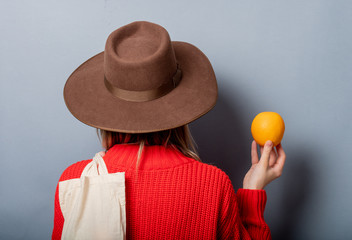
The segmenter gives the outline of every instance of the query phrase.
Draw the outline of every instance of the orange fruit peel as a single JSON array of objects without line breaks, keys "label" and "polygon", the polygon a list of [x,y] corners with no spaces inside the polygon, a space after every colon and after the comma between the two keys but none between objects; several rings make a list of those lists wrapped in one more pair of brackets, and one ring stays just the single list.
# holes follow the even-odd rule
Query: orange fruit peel
[{"label": "orange fruit peel", "polygon": [[278,113],[274,112],[262,112],[255,116],[253,120],[251,127],[251,132],[254,139],[260,146],[264,146],[265,142],[269,140],[273,141],[273,146],[277,146],[281,141],[283,137],[285,129],[285,124],[283,119]]}]

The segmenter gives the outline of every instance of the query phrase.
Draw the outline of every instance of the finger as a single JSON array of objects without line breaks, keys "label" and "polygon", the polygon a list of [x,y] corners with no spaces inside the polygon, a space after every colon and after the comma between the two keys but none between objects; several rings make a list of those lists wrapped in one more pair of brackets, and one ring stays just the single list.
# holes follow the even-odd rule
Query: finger
[{"label": "finger", "polygon": [[277,160],[277,154],[274,147],[273,149],[272,147],[272,149],[270,153],[269,165],[270,167],[274,166]]},{"label": "finger", "polygon": [[[276,162],[277,155],[275,151],[275,149],[273,146],[272,151],[270,154],[270,166]],[[263,146],[262,146],[260,146],[260,150],[261,154],[261,156],[264,148]]]},{"label": "finger", "polygon": [[252,165],[258,163],[259,159],[258,161],[257,145],[256,141],[254,140],[252,141],[251,150],[251,159]]},{"label": "finger", "polygon": [[273,167],[277,176],[281,176],[286,159],[286,155],[282,147],[281,143],[276,146],[276,148],[278,153],[278,157],[275,166]]},{"label": "finger", "polygon": [[268,140],[265,144],[264,147],[260,160],[261,163],[266,167],[270,166],[269,165],[269,161],[270,155],[272,148],[273,144],[272,141]]}]

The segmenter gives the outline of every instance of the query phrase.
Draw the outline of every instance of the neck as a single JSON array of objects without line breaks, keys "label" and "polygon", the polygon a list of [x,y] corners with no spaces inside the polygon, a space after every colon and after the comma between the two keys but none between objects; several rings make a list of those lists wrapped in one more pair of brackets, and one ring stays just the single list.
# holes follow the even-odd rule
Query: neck
[{"label": "neck", "polygon": [[[142,152],[140,157],[139,170],[150,170],[165,169],[179,166],[180,165],[191,162],[196,161],[196,160],[187,157],[182,153],[173,145],[167,147],[159,145],[145,145]],[[125,170],[132,169],[130,170],[137,169],[136,163],[137,165],[138,152],[140,147],[139,144],[116,144],[108,150],[103,158],[108,166],[113,166],[121,168]]]}]

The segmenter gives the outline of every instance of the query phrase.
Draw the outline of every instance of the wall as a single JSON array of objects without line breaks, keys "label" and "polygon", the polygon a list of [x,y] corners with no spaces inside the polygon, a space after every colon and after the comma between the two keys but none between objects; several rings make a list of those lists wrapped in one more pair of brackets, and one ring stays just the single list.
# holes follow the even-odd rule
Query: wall
[{"label": "wall", "polygon": [[208,114],[190,125],[198,143],[201,156],[205,162],[211,162],[222,168],[231,178],[236,191],[241,185],[242,179],[250,165],[251,122],[255,115],[263,111],[279,112],[286,122],[286,131],[282,144],[287,155],[283,176],[266,187],[268,198],[265,213],[265,218],[272,231],[273,239],[347,239],[352,237],[351,221],[352,217],[351,142],[352,128],[351,97],[352,5],[351,1],[330,1],[326,0],[296,1],[111,1],[90,0],[64,1],[43,0],[31,1],[13,0],[0,2],[0,109],[1,113],[0,126],[1,135],[0,144],[1,157],[0,192],[0,239],[49,239],[52,230],[55,187],[62,171],[72,163],[90,158],[101,149],[94,129],[79,122],[67,111],[63,98],[63,88],[66,80],[73,70],[90,57],[103,50],[107,36],[118,27],[136,20],[145,20],[158,23],[168,30],[172,39],[189,42],[199,47],[210,58],[217,76],[219,89],[218,105]]}]

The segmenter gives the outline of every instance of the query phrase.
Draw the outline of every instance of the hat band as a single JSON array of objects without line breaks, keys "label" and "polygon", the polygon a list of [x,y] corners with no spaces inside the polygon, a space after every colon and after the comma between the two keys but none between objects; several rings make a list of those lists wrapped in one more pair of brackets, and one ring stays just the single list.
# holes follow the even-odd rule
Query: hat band
[{"label": "hat band", "polygon": [[172,79],[172,81],[168,81],[168,82],[155,89],[140,91],[127,90],[116,87],[111,84],[104,75],[104,82],[106,87],[110,93],[119,98],[128,101],[137,102],[141,102],[150,101],[161,97],[165,95],[175,88],[178,84],[180,81],[182,76],[182,72],[181,69],[177,68],[177,70]]}]

